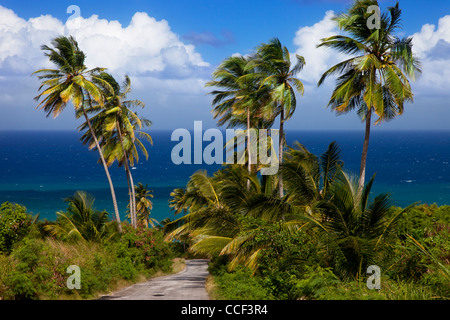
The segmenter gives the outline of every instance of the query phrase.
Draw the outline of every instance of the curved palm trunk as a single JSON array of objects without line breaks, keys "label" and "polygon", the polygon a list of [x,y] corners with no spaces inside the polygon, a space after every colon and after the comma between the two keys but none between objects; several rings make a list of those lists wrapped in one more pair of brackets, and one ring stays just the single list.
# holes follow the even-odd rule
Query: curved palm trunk
[{"label": "curved palm trunk", "polygon": [[[251,164],[251,160],[250,141],[250,109],[248,106],[247,111],[247,143],[248,161],[248,171],[250,175],[252,170]],[[247,183],[247,191],[250,191],[250,181],[248,178]]]},{"label": "curved palm trunk", "polygon": [[136,228],[137,228],[137,221],[136,202],[136,196],[135,192],[133,176],[132,176],[130,168],[129,170],[128,168],[130,181],[131,187],[131,193],[132,203],[131,205],[133,209],[133,220],[134,224],[133,227]]},{"label": "curved palm trunk", "polygon": [[125,168],[127,179],[128,191],[129,195],[129,199],[130,213],[130,217],[131,225],[133,225],[133,221],[132,206],[133,201],[132,198],[132,192],[130,182],[130,174],[127,169],[125,166]]},{"label": "curved palm trunk", "polygon": [[366,115],[366,119],[365,135],[362,153],[361,160],[360,174],[359,179],[356,203],[359,203],[359,199],[360,199],[362,194],[365,182],[365,178],[366,164],[368,150],[370,134],[371,124],[371,115],[372,111],[370,108],[368,112]]},{"label": "curved palm trunk", "polygon": [[85,110],[83,106],[81,106],[84,116],[89,127],[89,129],[94,140],[95,144],[100,156],[101,161],[104,167],[105,172],[109,183],[112,199],[115,213],[115,218],[118,224],[118,229],[120,233],[122,233],[122,229],[119,212],[114,187],[109,172],[108,167],[105,160],[96,136],[89,119]]},{"label": "curved palm trunk", "polygon": [[117,129],[123,153],[124,153],[125,163],[125,167],[127,174],[127,179],[129,179],[129,184],[131,184],[131,188],[129,185],[129,188],[131,189],[130,214],[130,218],[132,226],[135,228],[137,227],[136,205],[135,200],[135,195],[134,182],[129,165],[128,156],[123,143],[123,137],[119,126],[117,126]]},{"label": "curved palm trunk", "polygon": [[[285,108],[281,107],[280,118],[280,123],[279,142],[279,164],[281,165],[283,157],[284,137],[284,109]],[[279,196],[282,197],[284,196],[283,180],[281,175],[279,175]]]}]

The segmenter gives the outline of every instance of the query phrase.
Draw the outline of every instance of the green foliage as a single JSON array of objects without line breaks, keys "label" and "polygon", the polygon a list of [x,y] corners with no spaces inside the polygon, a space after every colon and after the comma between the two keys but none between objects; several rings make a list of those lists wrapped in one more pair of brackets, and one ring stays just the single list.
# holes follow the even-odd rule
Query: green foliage
[{"label": "green foliage", "polygon": [[[433,288],[434,297],[450,297],[450,279],[449,281],[450,269],[450,206],[442,206],[423,204],[414,207],[406,213],[404,219],[400,219],[397,231],[399,236],[398,245],[396,252],[396,259],[388,271],[389,276],[404,282],[411,282]],[[400,210],[399,208],[392,208],[392,215]]]},{"label": "green foliage", "polygon": [[[449,207],[426,206],[410,206],[404,209],[392,207],[392,201],[388,193],[372,197],[373,177],[359,194],[357,181],[342,170],[343,164],[340,159],[338,146],[332,142],[325,153],[320,157],[315,156],[299,143],[288,151],[279,173],[283,176],[286,195],[281,198],[277,192],[276,177],[262,178],[248,172],[241,166],[228,166],[210,176],[203,172],[197,172],[192,176],[185,189],[174,190],[171,205],[177,212],[188,212],[181,218],[168,224],[168,238],[189,242],[191,251],[214,257],[211,269],[219,288],[227,298],[242,294],[232,288],[239,288],[242,284],[225,284],[222,279],[232,282],[242,276],[241,271],[244,267],[254,280],[250,282],[264,288],[264,295],[276,299],[321,299],[336,298],[337,294],[353,299],[390,299],[398,297],[411,298],[449,298]],[[374,264],[380,267],[390,289],[385,292],[370,291],[364,283],[367,267]],[[217,256],[224,258],[217,261]]]},{"label": "green foliage", "polygon": [[[123,232],[119,240],[107,245],[117,256],[121,261],[121,270],[125,272],[127,266],[134,265],[134,268],[140,271],[149,270],[159,270],[168,271],[171,265],[170,259],[171,255],[169,244],[164,241],[163,234],[160,230],[144,228],[142,227],[135,229],[128,225],[124,225]],[[132,277],[132,274],[127,274],[126,277]]]},{"label": "green foliage", "polygon": [[239,268],[233,272],[218,272],[214,278],[215,283],[219,289],[218,294],[218,299],[229,300],[265,300],[270,299],[270,295],[268,292],[260,282],[258,278],[252,276],[251,272],[246,269]]},{"label": "green foliage", "polygon": [[300,230],[293,232],[282,228],[282,223],[265,226],[254,240],[269,243],[261,252],[258,258],[258,270],[257,274],[263,278],[264,285],[273,297],[277,299],[295,299],[299,298],[297,287],[297,282],[309,267],[318,264],[320,259],[318,252],[319,244],[306,230]]},{"label": "green foliage", "polygon": [[31,299],[35,297],[37,293],[35,286],[29,275],[19,272],[15,271],[10,274],[5,283],[5,285],[11,289],[10,293],[15,299],[20,300]]},{"label": "green foliage", "polygon": [[[121,236],[104,242],[98,241],[83,241],[71,242],[63,241],[49,237],[43,237],[38,228],[16,244],[9,255],[0,255],[0,299],[89,299],[114,289],[118,281],[132,283],[143,276],[148,277],[158,271],[170,271],[172,254],[169,244],[164,242],[162,230],[142,228],[135,229],[128,225],[124,225],[124,232]],[[67,288],[67,280],[69,276],[66,269],[71,265],[76,265],[80,267],[81,277],[81,286],[79,290]]]},{"label": "green foliage", "polygon": [[99,211],[94,208],[94,197],[91,195],[83,191],[76,191],[74,196],[66,198],[64,202],[68,202],[68,207],[66,212],[57,212],[58,216],[56,224],[49,224],[44,227],[52,235],[64,240],[72,241],[76,241],[81,239],[86,240],[94,240],[98,241],[113,236],[117,231],[115,222],[109,222],[108,213],[105,211]]},{"label": "green foliage", "polygon": [[296,298],[317,299],[323,298],[324,294],[329,290],[327,289],[331,287],[341,283],[338,277],[334,275],[330,268],[323,268],[319,266],[314,267],[316,268],[308,267],[306,272],[304,273],[303,278],[298,280],[295,285],[295,288],[297,296]]},{"label": "green foliage", "polygon": [[358,200],[357,191],[357,183],[344,174],[341,175],[340,181],[332,186],[332,197],[328,200],[319,202],[318,206],[321,210],[322,218],[321,228],[316,229],[323,238],[326,249],[327,260],[336,274],[342,279],[357,279],[362,276],[369,265],[377,265],[383,268],[390,262],[393,254],[396,237],[396,225],[407,209],[400,211],[393,216],[389,216],[392,201],[387,194],[376,196],[371,202],[369,198],[373,177],[363,190],[362,195]]},{"label": "green foliage", "polygon": [[[7,289],[5,293],[5,298],[24,299],[31,299],[38,298],[41,293],[46,292],[48,293],[53,292],[58,283],[57,279],[62,279],[64,270],[57,264],[61,261],[56,257],[61,257],[55,252],[51,252],[49,245],[41,240],[34,239],[27,237],[11,252],[11,258],[14,262],[14,268],[5,276],[4,283]],[[50,294],[49,298],[54,297]]]},{"label": "green foliage", "polygon": [[319,299],[328,300],[429,300],[438,298],[434,289],[423,284],[410,281],[395,281],[391,279],[383,277],[381,281],[382,285],[380,290],[372,290],[368,289],[366,283],[362,281],[341,282],[337,285],[329,286],[323,292]]},{"label": "green foliage", "polygon": [[26,212],[26,208],[22,205],[6,202],[1,205],[0,210],[0,252],[9,253],[12,249],[13,245],[20,240],[29,232],[31,223],[31,217]]},{"label": "green foliage", "polygon": [[[258,272],[251,274],[252,281],[242,279],[242,267],[237,267],[238,272],[228,272],[229,259],[226,255],[213,259],[210,265],[210,270],[217,285],[219,298],[238,299],[247,287],[249,296],[254,294],[250,287],[255,290],[260,286],[265,298],[274,299],[365,300],[381,299],[390,300],[417,300],[450,299],[450,283],[444,271],[438,266],[437,261],[446,269],[450,267],[446,249],[449,244],[448,232],[449,228],[449,206],[421,205],[413,207],[408,210],[392,207],[385,217],[388,221],[400,213],[404,212],[395,225],[398,238],[389,238],[394,251],[389,262],[382,266],[381,290],[369,290],[366,284],[367,275],[361,273],[360,280],[339,279],[331,265],[323,246],[324,237],[315,233],[314,228],[304,228],[294,233],[280,227],[281,223],[269,224],[253,219],[245,219],[244,224],[260,226],[259,233],[251,242],[269,242],[269,246],[260,253],[258,260]],[[406,236],[406,234],[414,234],[417,240],[429,254],[425,253]],[[242,280],[244,284],[236,282]],[[251,287],[249,283],[256,284]]]}]

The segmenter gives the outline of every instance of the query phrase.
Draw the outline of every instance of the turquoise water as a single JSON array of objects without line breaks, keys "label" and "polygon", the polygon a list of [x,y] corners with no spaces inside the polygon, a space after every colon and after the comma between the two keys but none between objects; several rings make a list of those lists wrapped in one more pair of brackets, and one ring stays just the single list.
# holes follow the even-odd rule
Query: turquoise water
[{"label": "turquoise water", "polygon": [[[40,213],[40,218],[55,219],[57,211],[66,209],[63,199],[72,195],[77,190],[85,190],[92,193],[96,199],[95,204],[97,209],[113,212],[110,191],[103,168],[98,162],[98,153],[89,150],[79,142],[80,133],[67,131],[55,132],[44,131],[34,132],[0,132],[0,202],[9,201],[24,204],[33,214]],[[376,172],[377,174],[373,189],[374,193],[390,192],[397,205],[404,206],[417,201],[424,203],[450,204],[450,131],[440,132],[380,132],[372,133],[367,164],[367,179]],[[152,217],[158,220],[174,216],[168,205],[171,190],[178,187],[184,187],[190,175],[200,169],[206,169],[211,173],[218,169],[219,165],[174,165],[171,160],[171,150],[177,143],[170,140],[171,131],[152,131],[154,146],[146,145],[150,155],[148,162],[143,156],[133,170],[134,181],[148,184],[154,195]],[[319,154],[325,151],[329,143],[334,140],[340,145],[346,169],[357,175],[358,171],[364,132],[321,132],[287,131],[288,144],[298,141],[302,143],[313,153]],[[110,170],[116,190],[120,212],[125,213],[128,196],[127,183],[124,169],[113,165]]]}]

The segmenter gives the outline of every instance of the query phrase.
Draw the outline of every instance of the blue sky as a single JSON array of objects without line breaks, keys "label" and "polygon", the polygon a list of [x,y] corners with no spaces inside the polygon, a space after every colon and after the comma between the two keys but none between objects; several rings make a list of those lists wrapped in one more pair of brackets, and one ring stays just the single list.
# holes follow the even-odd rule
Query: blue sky
[{"label": "blue sky", "polygon": [[[0,130],[19,129],[75,129],[79,123],[70,107],[58,119],[46,119],[44,113],[33,108],[37,105],[32,99],[37,93],[38,81],[29,75],[35,70],[48,65],[39,47],[58,34],[73,34],[78,39],[81,49],[87,53],[87,65],[107,67],[119,80],[126,74],[130,75],[133,87],[132,98],[142,99],[148,106],[141,112],[151,120],[155,129],[192,128],[194,120],[204,120],[204,127],[216,126],[210,112],[211,97],[203,84],[210,79],[212,70],[225,58],[235,53],[248,54],[257,46],[277,36],[290,51],[305,56],[306,67],[299,77],[306,85],[305,95],[298,98],[298,109],[287,125],[287,129],[324,130],[343,130],[364,129],[355,113],[338,117],[325,107],[333,86],[333,80],[318,89],[315,84],[322,73],[341,58],[333,52],[315,49],[320,38],[337,33],[336,27],[330,20],[333,14],[344,11],[352,1],[348,0],[289,0],[267,1],[204,0],[128,1],[20,1],[0,0]],[[375,130],[448,129],[450,88],[450,0],[427,1],[403,0],[399,3],[403,11],[403,28],[399,36],[413,36],[417,55],[423,60],[424,73],[413,85],[416,102],[406,105],[405,114],[391,122],[379,125]],[[78,5],[82,17],[68,20],[71,14],[66,12],[69,5]],[[380,2],[382,9],[396,2],[385,0]]]}]

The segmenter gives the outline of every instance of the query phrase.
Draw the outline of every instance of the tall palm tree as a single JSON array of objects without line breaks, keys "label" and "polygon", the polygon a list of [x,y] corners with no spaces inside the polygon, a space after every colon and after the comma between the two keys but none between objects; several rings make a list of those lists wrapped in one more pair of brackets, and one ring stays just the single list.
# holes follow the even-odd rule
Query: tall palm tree
[{"label": "tall palm tree", "polygon": [[338,74],[336,85],[328,104],[338,114],[343,114],[356,109],[358,114],[365,123],[365,135],[361,159],[358,190],[358,195],[361,196],[364,187],[367,155],[368,150],[372,117],[374,112],[378,117],[374,124],[393,119],[404,112],[404,102],[413,102],[413,95],[408,78],[414,79],[416,73],[421,72],[420,63],[412,53],[412,38],[398,38],[394,33],[401,25],[401,10],[397,4],[393,7],[388,7],[388,12],[380,16],[380,29],[369,29],[367,22],[370,16],[367,10],[369,6],[374,5],[378,6],[378,1],[372,0],[357,0],[346,13],[337,15],[334,19],[341,30],[345,31],[349,35],[336,35],[322,40],[318,47],[332,48],[342,53],[354,56],[339,63],[332,67],[324,73],[318,83],[319,87],[329,75]]},{"label": "tall palm tree", "polygon": [[[130,213],[131,223],[135,228],[137,225],[135,195],[133,177],[130,168],[139,157],[136,147],[136,144],[148,159],[148,153],[145,147],[140,140],[136,137],[136,133],[145,138],[152,144],[152,140],[149,134],[141,131],[143,126],[149,126],[151,122],[146,119],[141,118],[130,108],[145,106],[143,102],[139,100],[126,100],[126,96],[131,90],[131,81],[127,75],[122,86],[119,85],[112,75],[105,72],[101,72],[98,78],[107,83],[113,88],[113,92],[107,92],[107,88],[103,87],[102,82],[98,85],[105,91],[106,99],[104,106],[95,104],[86,110],[87,113],[97,113],[90,119],[97,134],[100,139],[100,144],[103,148],[107,164],[110,165],[117,159],[119,163],[119,166],[124,165],[127,176],[130,202]],[[94,147],[92,136],[89,130],[81,138],[84,143],[88,143],[90,147]],[[87,130],[87,121],[80,126],[80,130]]]},{"label": "tall palm tree", "polygon": [[[248,172],[252,173],[252,163],[255,163],[256,159],[252,159],[252,152],[250,152],[250,129],[262,121],[261,107],[267,100],[267,93],[266,88],[260,85],[258,75],[251,66],[252,57],[237,56],[233,56],[224,60],[213,73],[213,81],[208,82],[205,86],[218,88],[210,93],[215,96],[212,102],[214,106],[212,111],[214,119],[219,118],[218,123],[219,127],[227,122],[228,127],[245,126],[247,130],[247,150]],[[250,180],[247,183],[247,189],[250,189]]]},{"label": "tall palm tree", "polygon": [[85,65],[85,54],[79,49],[77,41],[71,36],[61,36],[52,40],[53,49],[45,44],[41,48],[49,59],[58,69],[41,69],[33,73],[38,75],[38,77],[42,82],[39,91],[43,90],[39,95],[34,98],[38,101],[40,98],[44,97],[37,107],[44,110],[47,114],[47,117],[51,115],[55,118],[61,113],[70,101],[76,110],[81,112],[85,118],[100,156],[109,184],[115,213],[115,218],[118,223],[120,232],[121,232],[120,217],[114,188],[107,165],[97,139],[84,107],[91,105],[93,101],[103,106],[104,96],[102,91],[94,82],[101,83],[112,92],[112,88],[108,84],[98,77],[99,72],[103,71],[103,68],[88,69]]},{"label": "tall palm tree", "polygon": [[[256,66],[263,75],[262,85],[269,85],[274,108],[274,117],[279,116],[280,118],[279,124],[280,128],[279,141],[279,163],[281,164],[283,160],[283,151],[285,143],[284,125],[285,121],[290,119],[295,111],[297,102],[296,101],[295,90],[303,96],[304,90],[303,83],[294,76],[301,71],[305,64],[305,60],[301,55],[296,55],[296,64],[292,66],[290,54],[287,48],[281,44],[280,39],[274,38],[266,44],[264,43],[258,47],[257,52]],[[283,186],[283,180],[280,176],[279,183],[279,194],[281,198],[284,195]]]}]

